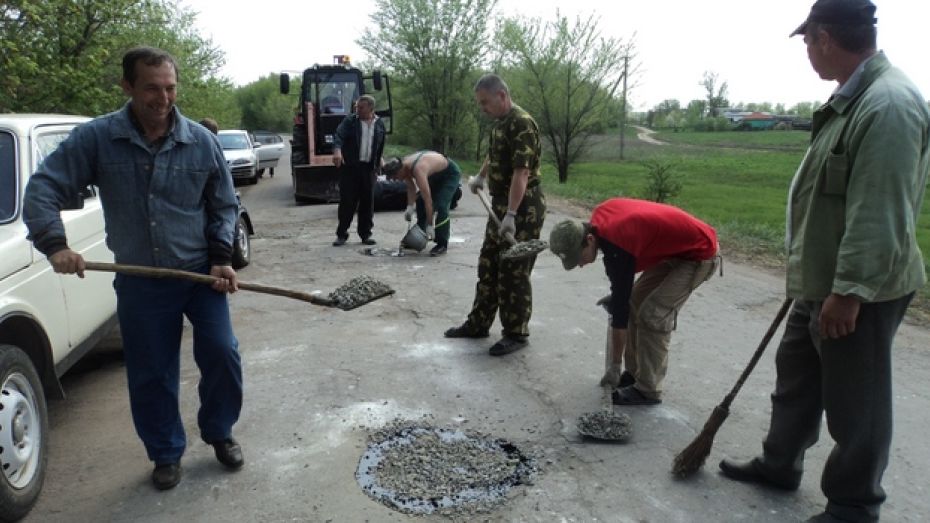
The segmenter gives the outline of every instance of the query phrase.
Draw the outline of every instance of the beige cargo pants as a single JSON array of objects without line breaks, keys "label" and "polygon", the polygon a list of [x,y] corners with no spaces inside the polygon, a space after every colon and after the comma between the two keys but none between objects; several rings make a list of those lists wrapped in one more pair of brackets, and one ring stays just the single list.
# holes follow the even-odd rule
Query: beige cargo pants
[{"label": "beige cargo pants", "polygon": [[668,368],[668,349],[672,332],[676,326],[678,312],[695,289],[710,278],[720,266],[721,260],[719,255],[704,261],[694,261],[679,259],[667,260],[643,272],[634,284],[631,297],[627,342],[624,351],[624,367],[636,378],[635,387],[646,396],[659,399],[662,391],[662,385]]}]

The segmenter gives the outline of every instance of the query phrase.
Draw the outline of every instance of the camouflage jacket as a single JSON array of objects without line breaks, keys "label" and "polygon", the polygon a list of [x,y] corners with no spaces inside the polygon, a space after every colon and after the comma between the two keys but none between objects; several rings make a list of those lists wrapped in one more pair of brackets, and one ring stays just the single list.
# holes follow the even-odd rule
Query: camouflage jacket
[{"label": "camouflage jacket", "polygon": [[506,198],[509,193],[514,168],[529,168],[528,189],[540,184],[540,174],[539,170],[541,153],[540,140],[538,126],[530,114],[515,104],[512,109],[508,114],[497,120],[490,134],[488,153],[489,162],[488,177],[488,187],[492,198]]}]

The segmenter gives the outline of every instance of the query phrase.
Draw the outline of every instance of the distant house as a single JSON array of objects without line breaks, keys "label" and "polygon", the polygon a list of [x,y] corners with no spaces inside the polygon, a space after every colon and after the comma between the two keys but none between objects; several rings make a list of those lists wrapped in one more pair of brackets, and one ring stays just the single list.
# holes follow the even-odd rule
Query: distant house
[{"label": "distant house", "polygon": [[779,120],[775,115],[767,112],[749,112],[744,114],[738,115],[741,117],[735,122],[738,123],[735,130],[768,130],[774,128]]}]

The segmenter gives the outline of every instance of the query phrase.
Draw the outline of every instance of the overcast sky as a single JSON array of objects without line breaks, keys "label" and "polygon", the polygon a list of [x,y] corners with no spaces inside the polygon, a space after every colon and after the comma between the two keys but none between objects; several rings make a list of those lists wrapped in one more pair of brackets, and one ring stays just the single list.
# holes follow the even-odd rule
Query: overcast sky
[{"label": "overcast sky", "polygon": [[[635,41],[639,53],[641,69],[630,98],[636,110],[646,110],[666,99],[677,99],[683,103],[706,96],[700,82],[704,71],[716,72],[728,85],[729,102],[769,102],[790,105],[803,101],[824,101],[836,85],[819,79],[810,67],[801,37],[788,38],[788,34],[805,19],[813,0],[541,0],[498,0],[499,14],[554,18],[557,9],[569,16],[597,14],[603,35]],[[226,53],[227,64],[220,73],[241,86],[269,73],[302,69],[314,63],[331,63],[333,54],[349,54],[355,63],[367,58],[355,42],[370,21],[368,15],[375,6],[374,0],[180,0],[198,13],[197,27]],[[872,0],[877,6],[879,48],[914,80],[926,98],[930,98],[930,69],[926,55],[930,47],[927,38],[930,3],[925,0]]]}]

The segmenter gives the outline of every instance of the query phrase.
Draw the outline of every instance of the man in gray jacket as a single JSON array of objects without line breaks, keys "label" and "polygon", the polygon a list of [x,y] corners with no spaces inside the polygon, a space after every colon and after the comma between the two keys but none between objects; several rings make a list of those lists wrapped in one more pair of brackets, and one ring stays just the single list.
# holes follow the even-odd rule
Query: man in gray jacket
[{"label": "man in gray jacket", "polygon": [[829,101],[814,113],[811,145],[789,189],[786,242],[788,250],[787,295],[795,300],[776,357],[777,378],[772,400],[771,422],[761,456],[744,463],[723,460],[719,466],[726,477],[791,490],[799,488],[805,451],[818,440],[823,413],[835,445],[824,466],[821,487],[828,501],[825,510],[810,521],[876,521],[886,496],[880,481],[888,463],[892,429],[891,347],[894,336],[914,292],[927,282],[915,232],[930,167],[930,112],[920,91],[876,49],[875,7],[869,0],[817,0],[805,22],[791,34],[803,35],[812,68],[824,79],[839,83]]}]

